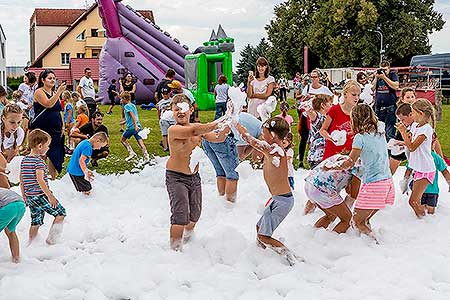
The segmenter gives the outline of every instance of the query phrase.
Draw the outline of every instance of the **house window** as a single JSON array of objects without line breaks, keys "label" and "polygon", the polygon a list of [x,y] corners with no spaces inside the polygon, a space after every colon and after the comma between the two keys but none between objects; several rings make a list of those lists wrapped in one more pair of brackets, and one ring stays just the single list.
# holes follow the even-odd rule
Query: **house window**
[{"label": "house window", "polygon": [[78,35],[76,39],[77,41],[81,41],[85,40],[85,31],[84,31]]},{"label": "house window", "polygon": [[94,28],[92,28],[91,31],[91,37],[98,37],[98,29]]},{"label": "house window", "polygon": [[69,65],[70,61],[70,53],[61,53],[61,65]]},{"label": "house window", "polygon": [[100,51],[98,50],[92,50],[92,58],[98,58]]},{"label": "house window", "polygon": [[77,53],[77,58],[85,58],[85,53]]}]

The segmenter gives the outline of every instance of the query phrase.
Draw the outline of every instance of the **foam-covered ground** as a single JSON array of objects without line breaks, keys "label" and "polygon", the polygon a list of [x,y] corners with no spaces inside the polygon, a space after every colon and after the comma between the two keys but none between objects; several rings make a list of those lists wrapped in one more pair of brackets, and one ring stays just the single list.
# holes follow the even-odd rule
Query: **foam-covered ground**
[{"label": "foam-covered ground", "polygon": [[[305,198],[302,181],[307,171],[296,171],[295,205],[290,214],[275,232],[275,237],[282,237],[288,247],[307,260],[291,268],[271,251],[258,249],[255,244],[255,224],[269,195],[260,170],[254,171],[246,162],[239,166],[240,178],[237,203],[231,206],[216,194],[214,171],[208,160],[203,158],[200,171],[203,183],[203,213],[191,243],[186,245],[182,253],[169,250],[168,235],[170,211],[164,181],[165,159],[156,159],[156,166],[148,166],[138,174],[96,176],[93,197],[87,198],[76,193],[68,176],[51,184],[52,189],[68,211],[61,244],[47,247],[45,240],[51,219],[48,215],[35,243],[27,248],[27,232],[30,222],[29,210],[18,227],[18,234],[21,240],[22,262],[16,265],[10,262],[10,253],[4,233],[0,239],[0,299],[28,300],[53,299],[65,300],[140,299],[243,299],[358,299],[427,299],[450,299],[450,206],[446,183],[442,179],[440,202],[436,215],[418,220],[407,205],[407,197],[397,193],[396,204],[380,212],[373,218],[372,225],[381,243],[377,245],[367,237],[360,237],[353,231],[340,235],[324,230],[315,230],[312,225],[321,214],[302,215]],[[399,169],[398,176],[405,170]]]}]

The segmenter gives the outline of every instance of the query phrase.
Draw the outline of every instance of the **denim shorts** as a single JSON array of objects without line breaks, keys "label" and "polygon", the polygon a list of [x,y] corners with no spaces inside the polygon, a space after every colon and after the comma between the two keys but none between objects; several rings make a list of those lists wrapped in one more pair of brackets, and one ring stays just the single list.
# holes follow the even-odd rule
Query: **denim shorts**
[{"label": "denim shorts", "polygon": [[126,129],[125,132],[123,132],[122,136],[126,139],[128,139],[132,137],[133,136],[134,136],[136,140],[141,140],[142,138],[138,133],[140,132],[135,130],[135,129]]},{"label": "denim shorts", "polygon": [[202,141],[203,148],[206,154],[212,163],[216,173],[216,177],[224,177],[229,180],[239,180],[239,173],[235,170],[239,164],[239,161],[236,144],[236,140],[228,135],[227,138],[221,143],[215,143],[209,142],[205,140]]}]

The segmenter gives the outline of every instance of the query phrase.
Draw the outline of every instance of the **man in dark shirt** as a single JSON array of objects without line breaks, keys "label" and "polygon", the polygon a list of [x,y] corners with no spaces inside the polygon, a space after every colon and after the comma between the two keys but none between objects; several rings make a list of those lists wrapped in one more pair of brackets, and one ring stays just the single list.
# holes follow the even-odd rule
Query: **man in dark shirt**
[{"label": "man in dark shirt", "polygon": [[[83,140],[92,137],[95,133],[100,132],[105,132],[108,136],[108,131],[107,127],[103,125],[103,118],[104,114],[100,111],[96,111],[93,115],[92,120],[80,128],[75,128],[69,136],[75,141],[75,144],[77,144]],[[94,148],[91,158],[91,164],[94,168],[98,166],[97,160],[102,158],[106,158],[109,154],[109,148],[110,147],[106,146],[96,150]]]},{"label": "man in dark shirt", "polygon": [[375,104],[374,106],[376,114],[379,120],[385,123],[386,139],[395,138],[395,132],[396,114],[395,116],[397,98],[396,91],[399,87],[399,81],[397,73],[390,69],[390,63],[384,60],[381,64],[381,68],[376,73],[372,83],[375,93]]},{"label": "man in dark shirt", "polygon": [[174,79],[175,77],[175,71],[172,69],[168,69],[165,75],[165,78],[162,79],[157,86],[154,97],[154,101],[153,103],[155,104],[161,100],[163,98],[161,92],[163,88],[170,89],[168,86]]},{"label": "man in dark shirt", "polygon": [[115,104],[115,100],[119,95],[117,91],[116,80],[114,79],[112,79],[111,84],[108,88],[107,93],[108,93],[108,97],[110,101],[110,106],[107,112],[107,114],[112,114],[112,110]]}]

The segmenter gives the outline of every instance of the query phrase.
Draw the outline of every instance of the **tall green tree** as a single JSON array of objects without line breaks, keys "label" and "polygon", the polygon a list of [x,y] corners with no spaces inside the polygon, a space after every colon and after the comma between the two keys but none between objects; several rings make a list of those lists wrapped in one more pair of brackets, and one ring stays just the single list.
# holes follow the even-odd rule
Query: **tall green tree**
[{"label": "tall green tree", "polygon": [[444,22],[441,14],[434,10],[434,0],[319,0],[289,0],[275,7],[275,16],[266,27],[273,54],[276,58],[279,68],[290,73],[297,71],[303,64],[303,47],[307,46],[317,59],[310,62],[310,69],[314,67],[376,66],[379,62],[380,42],[380,36],[374,30],[383,32],[385,56],[392,60],[393,65],[408,65],[410,60],[413,55],[430,53],[431,48],[428,37],[430,33],[442,29]]},{"label": "tall green tree", "polygon": [[245,83],[247,80],[249,71],[255,71],[255,66],[256,60],[260,57],[265,57],[268,61],[271,68],[271,74],[275,76],[278,75],[277,69],[274,62],[272,58],[271,46],[264,37],[256,46],[252,46],[249,44],[242,50],[240,54],[241,58],[237,64],[236,72],[237,78],[238,83]]}]

